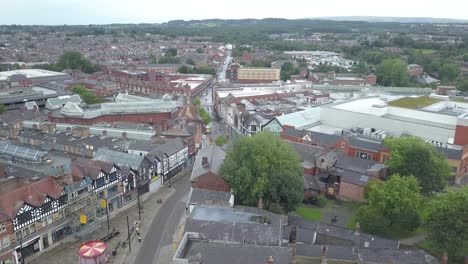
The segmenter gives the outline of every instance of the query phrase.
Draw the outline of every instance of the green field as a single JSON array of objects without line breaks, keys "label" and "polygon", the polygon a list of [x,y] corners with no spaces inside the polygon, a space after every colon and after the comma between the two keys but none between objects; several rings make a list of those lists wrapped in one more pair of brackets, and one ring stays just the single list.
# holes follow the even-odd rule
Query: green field
[{"label": "green field", "polygon": [[428,96],[422,96],[420,97],[415,97],[417,98],[410,97],[406,97],[387,103],[391,106],[406,108],[415,109],[419,109],[430,105],[442,101],[438,99],[429,98]]},{"label": "green field", "polygon": [[299,207],[296,211],[297,214],[302,217],[306,219],[318,221],[322,219],[322,212],[318,209],[307,207],[306,207],[302,206],[304,207]]},{"label": "green field", "polygon": [[417,52],[420,52],[424,55],[433,54],[437,51],[436,50],[428,49],[416,49]]}]

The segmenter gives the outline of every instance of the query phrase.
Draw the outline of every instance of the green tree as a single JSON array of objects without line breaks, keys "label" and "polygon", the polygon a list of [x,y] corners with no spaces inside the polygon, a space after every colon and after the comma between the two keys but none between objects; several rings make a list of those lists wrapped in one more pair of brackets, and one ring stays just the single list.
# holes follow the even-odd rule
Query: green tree
[{"label": "green tree", "polygon": [[178,52],[176,48],[169,48],[168,53],[169,54],[171,54],[169,55],[173,57],[177,56],[177,54]]},{"label": "green tree", "polygon": [[202,120],[206,126],[207,125],[210,123],[211,123],[212,119],[210,115],[205,109],[200,107],[198,110],[199,115]]},{"label": "green tree", "polygon": [[442,81],[447,82],[452,82],[460,75],[460,71],[457,64],[455,63],[446,63],[442,65],[439,73],[439,77],[440,77]]},{"label": "green tree", "polygon": [[388,162],[389,170],[391,174],[397,173],[401,175],[414,175],[419,181],[423,193],[428,194],[433,191],[442,191],[446,185],[445,178],[451,175],[451,168],[448,163],[446,157],[439,153],[434,146],[423,141],[422,139],[414,137],[403,137],[401,138],[389,138],[385,140],[386,145],[388,146],[391,152],[391,157]]},{"label": "green tree", "polygon": [[462,81],[457,84],[457,89],[463,91],[468,91],[468,79],[466,79]]},{"label": "green tree", "polygon": [[0,114],[3,114],[4,113],[6,109],[4,105],[0,105]]},{"label": "green tree", "polygon": [[82,71],[86,73],[93,73],[99,70],[99,68],[95,65],[93,65],[90,61],[85,58],[83,58],[80,52],[76,51],[66,51],[59,59],[57,63],[56,64],[52,66],[52,68],[58,71],[62,71],[65,69],[70,69],[74,70],[77,69]]},{"label": "green tree", "polygon": [[215,139],[215,143],[217,146],[221,146],[227,143],[227,139],[226,136],[222,135],[220,136],[219,136]]},{"label": "green tree", "polygon": [[203,48],[200,47],[196,49],[196,52],[201,54],[202,52],[203,54]]},{"label": "green tree", "polygon": [[463,57],[463,61],[468,62],[468,54],[464,54]]},{"label": "green tree", "polygon": [[233,189],[237,202],[246,205],[255,206],[261,199],[267,209],[273,204],[279,204],[287,212],[293,211],[301,202],[303,198],[303,175],[298,156],[291,146],[272,133],[265,132],[261,132],[251,137],[245,137],[236,141],[232,149],[228,154],[221,168],[221,175],[227,179]]},{"label": "green tree", "polygon": [[290,79],[291,75],[294,75],[299,74],[299,69],[295,67],[292,63],[286,62],[286,64],[285,62],[281,68],[280,76],[281,74],[281,80],[286,81]]},{"label": "green tree", "polygon": [[200,99],[196,98],[192,100],[192,104],[196,106],[196,107],[200,107],[201,103]]},{"label": "green tree", "polygon": [[411,176],[402,177],[397,174],[393,174],[388,181],[375,183],[370,185],[368,196],[368,205],[360,209],[357,218],[363,229],[368,232],[382,233],[386,230],[396,229],[410,231],[418,227],[420,223],[419,215],[417,210],[421,203],[420,187],[418,181],[415,177]]},{"label": "green tree", "polygon": [[190,58],[186,60],[186,63],[191,65],[195,65],[195,63],[193,59]]},{"label": "green tree", "polygon": [[377,68],[376,75],[379,83],[385,86],[406,86],[408,83],[407,65],[406,62],[400,59],[385,59]]},{"label": "green tree", "polygon": [[101,103],[103,100],[99,98],[94,94],[82,86],[76,86],[71,89],[72,92],[80,95],[84,101],[88,104],[92,104]]},{"label": "green tree", "polygon": [[455,191],[451,190],[446,193],[438,195],[429,203],[429,213],[425,225],[428,234],[429,240],[442,250],[447,252],[449,256],[449,259],[461,260],[462,256],[468,253],[468,212],[467,208],[468,200],[468,187]]}]

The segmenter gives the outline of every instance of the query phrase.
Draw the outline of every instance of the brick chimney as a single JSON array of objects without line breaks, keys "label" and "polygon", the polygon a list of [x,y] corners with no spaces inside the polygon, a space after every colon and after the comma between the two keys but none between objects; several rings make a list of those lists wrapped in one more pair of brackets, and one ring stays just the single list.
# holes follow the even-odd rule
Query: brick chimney
[{"label": "brick chimney", "polygon": [[454,144],[464,146],[464,145],[468,145],[468,112],[464,114],[457,117],[457,123],[455,131],[454,142]]},{"label": "brick chimney", "polygon": [[448,256],[446,252],[444,252],[444,253],[441,260],[441,264],[448,264]]},{"label": "brick chimney", "polygon": [[327,246],[322,246],[321,251],[321,264],[327,264],[327,255],[326,257],[328,248]]},{"label": "brick chimney", "polygon": [[270,255],[267,259],[267,262],[265,263],[270,264],[274,264],[274,258],[271,256]]},{"label": "brick chimney", "polygon": [[258,202],[258,207],[259,209],[263,209],[263,197],[260,196]]},{"label": "brick chimney", "polygon": [[202,157],[202,167],[206,168],[207,167],[209,166],[208,159],[208,157]]}]

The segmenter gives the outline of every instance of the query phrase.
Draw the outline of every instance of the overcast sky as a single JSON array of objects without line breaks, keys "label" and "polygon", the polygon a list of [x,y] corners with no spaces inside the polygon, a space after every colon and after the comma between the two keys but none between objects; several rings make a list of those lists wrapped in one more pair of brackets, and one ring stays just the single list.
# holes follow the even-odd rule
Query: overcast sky
[{"label": "overcast sky", "polygon": [[328,0],[191,0],[0,0],[0,24],[95,24],[118,23],[158,23],[178,19],[188,20],[193,19],[219,18],[224,19],[277,17],[282,18],[303,18],[333,16],[383,16],[451,18],[468,19],[468,0]]}]

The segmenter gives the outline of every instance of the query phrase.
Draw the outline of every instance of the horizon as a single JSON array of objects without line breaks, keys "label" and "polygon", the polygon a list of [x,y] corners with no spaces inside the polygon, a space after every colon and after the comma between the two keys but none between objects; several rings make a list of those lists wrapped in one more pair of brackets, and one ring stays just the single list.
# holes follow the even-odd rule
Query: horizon
[{"label": "horizon", "polygon": [[[249,17],[243,18],[217,18],[215,17],[211,18],[189,19],[172,19],[167,21],[157,22],[111,22],[107,23],[69,24],[65,23],[51,24],[0,24],[0,26],[96,26],[117,25],[121,24],[123,25],[156,24],[160,25],[174,21],[181,21],[188,22],[193,21],[216,20],[258,20],[273,19],[296,20],[316,20],[350,22],[370,22],[365,19],[379,19],[383,20],[388,19],[394,19],[389,23],[412,23],[410,22],[402,21],[398,21],[398,19],[405,20],[416,20],[420,19],[435,20],[444,20],[457,22],[465,24],[468,24],[468,19],[458,18],[436,17],[417,17],[381,16],[362,16],[358,15],[354,16],[345,16],[332,16],[314,17],[296,18],[274,17],[250,18]],[[388,23],[388,21],[380,21],[374,22],[371,23]],[[367,18],[360,20],[356,18]],[[354,20],[345,20],[349,18]],[[413,22],[416,23],[424,23],[422,22]],[[429,22],[423,22],[426,23],[431,23]]]},{"label": "horizon", "polygon": [[445,1],[443,6],[433,0],[429,1],[417,0],[409,2],[401,0],[396,0],[376,5],[374,1],[368,0],[357,0],[353,2],[338,0],[332,0],[325,2],[312,2],[304,0],[293,0],[288,2],[288,7],[280,3],[275,3],[265,0],[252,1],[240,0],[233,4],[212,0],[204,0],[196,2],[185,0],[174,0],[170,2],[164,2],[145,0],[135,0],[130,3],[124,0],[102,0],[98,1],[84,0],[72,0],[57,2],[53,0],[44,0],[40,2],[32,0],[23,0],[23,1],[3,3],[4,14],[0,17],[0,25],[90,25],[158,23],[164,23],[175,20],[182,20],[187,21],[194,20],[217,19],[225,20],[238,19],[258,19],[273,18],[296,19],[318,19],[334,17],[388,17],[405,19],[410,18],[468,20],[468,15],[463,11],[468,9],[468,1],[452,0]]}]

